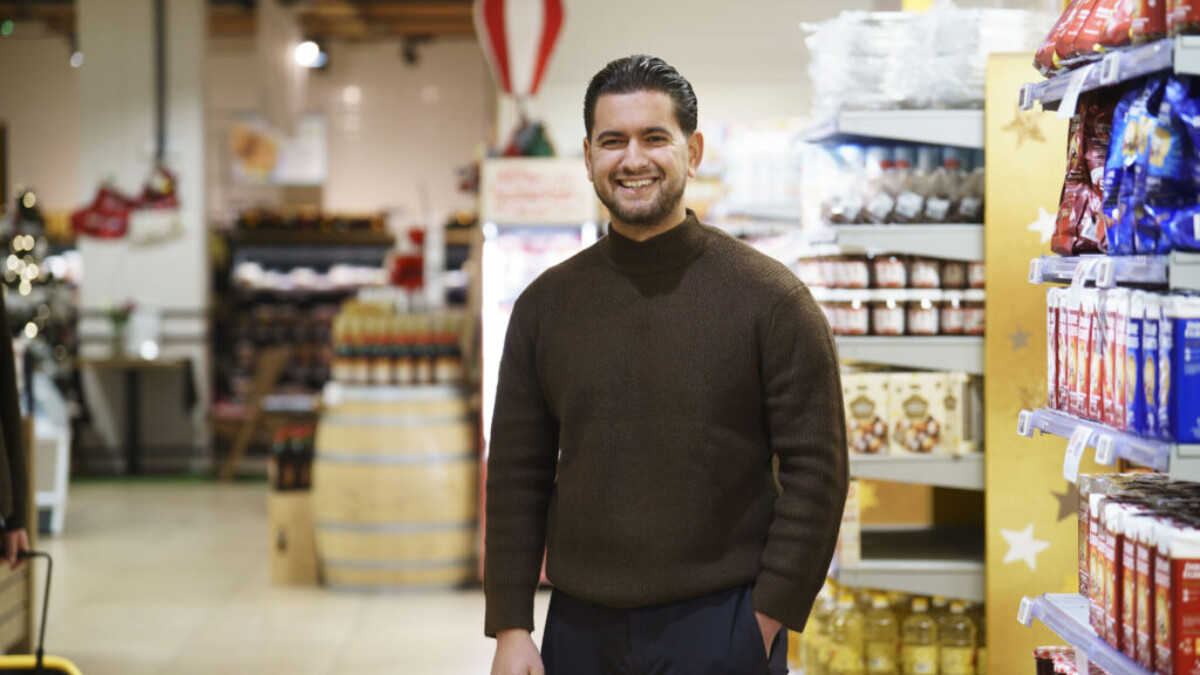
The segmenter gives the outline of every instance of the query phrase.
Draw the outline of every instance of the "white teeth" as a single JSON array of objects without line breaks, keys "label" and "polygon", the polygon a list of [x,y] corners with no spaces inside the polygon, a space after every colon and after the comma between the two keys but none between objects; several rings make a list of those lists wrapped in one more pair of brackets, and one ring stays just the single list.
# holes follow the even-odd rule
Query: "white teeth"
[{"label": "white teeth", "polygon": [[653,182],[652,179],[642,179],[644,180],[632,181],[623,181],[619,183],[624,187],[629,188],[634,188],[634,189],[650,185]]}]

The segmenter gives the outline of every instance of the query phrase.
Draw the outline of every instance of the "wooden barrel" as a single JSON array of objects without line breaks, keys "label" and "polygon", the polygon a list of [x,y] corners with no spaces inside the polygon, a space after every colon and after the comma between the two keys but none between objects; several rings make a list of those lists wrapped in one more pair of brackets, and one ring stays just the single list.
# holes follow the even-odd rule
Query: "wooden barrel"
[{"label": "wooden barrel", "polygon": [[475,423],[465,396],[454,387],[330,387],[317,429],[313,479],[313,511],[316,524],[316,544],[326,586],[354,591],[457,586],[473,578],[478,506],[478,459]]}]

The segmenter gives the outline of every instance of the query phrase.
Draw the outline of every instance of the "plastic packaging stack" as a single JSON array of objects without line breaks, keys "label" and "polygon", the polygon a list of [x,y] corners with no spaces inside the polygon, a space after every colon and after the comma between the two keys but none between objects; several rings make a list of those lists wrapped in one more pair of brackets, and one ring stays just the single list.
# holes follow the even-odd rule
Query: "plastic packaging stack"
[{"label": "plastic packaging stack", "polygon": [[815,111],[819,118],[841,110],[868,110],[902,108],[982,108],[987,54],[1006,51],[1033,51],[1054,18],[1022,10],[966,9],[941,1],[925,13],[847,11],[826,22],[803,25],[812,57],[810,72],[814,83]]}]

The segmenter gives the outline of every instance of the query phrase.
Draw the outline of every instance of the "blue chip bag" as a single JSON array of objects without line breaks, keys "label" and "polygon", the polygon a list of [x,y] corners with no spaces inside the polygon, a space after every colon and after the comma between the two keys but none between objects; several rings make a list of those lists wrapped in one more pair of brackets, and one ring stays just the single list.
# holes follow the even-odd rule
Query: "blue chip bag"
[{"label": "blue chip bag", "polygon": [[[1134,249],[1138,254],[1158,254],[1167,252],[1171,249],[1166,226],[1180,209],[1194,203],[1191,140],[1188,127],[1180,113],[1191,96],[1193,79],[1185,76],[1168,78],[1153,124],[1147,124],[1148,134],[1146,151],[1145,212],[1136,220]],[[1155,115],[1150,98],[1147,103],[1148,115]]]},{"label": "blue chip bag", "polygon": [[1115,226],[1118,219],[1118,210],[1119,196],[1125,172],[1124,155],[1126,144],[1126,131],[1132,105],[1140,97],[1144,90],[1133,86],[1118,102],[1114,111],[1113,123],[1105,166],[1105,172],[1103,196],[1103,212],[1104,224],[1108,233],[1109,253],[1125,255],[1133,253],[1132,233],[1118,232]]},{"label": "blue chip bag", "polygon": [[1172,249],[1177,250],[1183,250],[1200,251],[1200,206],[1193,205],[1176,211],[1162,226]]},{"label": "blue chip bag", "polygon": [[1148,80],[1131,103],[1121,137],[1120,152],[1120,162],[1122,173],[1119,183],[1117,208],[1110,237],[1109,250],[1111,254],[1126,255],[1137,252],[1136,234],[1138,221],[1145,216],[1146,181],[1149,157],[1149,139],[1157,122],[1157,112],[1160,106],[1166,82],[1165,75]]}]

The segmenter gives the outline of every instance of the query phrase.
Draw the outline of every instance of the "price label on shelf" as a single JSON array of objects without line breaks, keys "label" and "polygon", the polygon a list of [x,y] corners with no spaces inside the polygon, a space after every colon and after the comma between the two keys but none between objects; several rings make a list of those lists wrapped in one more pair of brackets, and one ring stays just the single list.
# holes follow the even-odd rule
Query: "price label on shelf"
[{"label": "price label on shelf", "polygon": [[1044,278],[1043,269],[1043,259],[1039,257],[1031,260],[1029,272],[1029,283],[1037,285],[1043,283]]},{"label": "price label on shelf", "polygon": [[1068,443],[1063,465],[1063,477],[1072,483],[1077,483],[1080,465],[1083,454],[1088,445],[1093,433],[1091,429],[1080,426],[1073,432]]},{"label": "price label on shelf", "polygon": [[1111,85],[1119,81],[1121,68],[1121,52],[1111,52],[1106,55],[1101,63],[1099,79],[1101,85],[1106,86]]},{"label": "price label on shelf", "polygon": [[1095,458],[1098,463],[1107,466],[1112,466],[1114,463],[1114,440],[1112,436],[1107,435],[1103,435],[1097,440]]},{"label": "price label on shelf", "polygon": [[1033,413],[1029,411],[1023,410],[1019,412],[1018,425],[1018,435],[1025,437],[1033,437]]},{"label": "price label on shelf", "polygon": [[1018,108],[1025,111],[1032,109],[1034,103],[1033,86],[1031,83],[1027,83],[1022,86],[1019,95]]},{"label": "price label on shelf", "polygon": [[1088,655],[1086,651],[1076,646],[1075,651],[1076,670],[1081,673],[1091,673]]},{"label": "price label on shelf", "polygon": [[1022,597],[1019,607],[1017,619],[1019,623],[1027,627],[1032,626],[1032,621],[1033,599],[1026,597]]},{"label": "price label on shelf", "polygon": [[1096,286],[1100,288],[1111,288],[1115,286],[1115,267],[1112,259],[1107,257],[1099,260],[1094,271],[1094,277],[1096,282]]},{"label": "price label on shelf", "polygon": [[1090,70],[1091,66],[1086,66],[1079,69],[1070,75],[1071,78],[1061,101],[1056,115],[1058,119],[1069,119],[1075,115],[1078,104],[1078,100]]}]

